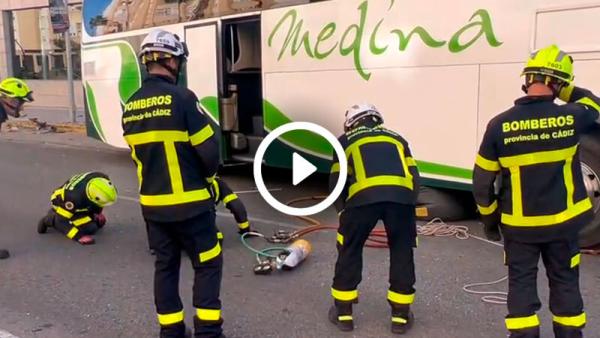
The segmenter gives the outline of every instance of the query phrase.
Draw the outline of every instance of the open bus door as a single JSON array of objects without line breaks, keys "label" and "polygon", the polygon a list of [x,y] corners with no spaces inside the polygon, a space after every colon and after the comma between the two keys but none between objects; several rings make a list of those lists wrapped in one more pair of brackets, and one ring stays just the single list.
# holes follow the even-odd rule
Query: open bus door
[{"label": "open bus door", "polygon": [[248,162],[252,161],[259,145],[264,137],[263,108],[261,47],[261,29],[259,16],[247,16],[223,21],[221,27],[221,69],[222,73],[221,84],[221,106],[222,110],[221,127],[223,134],[224,143],[228,145],[231,160]]},{"label": "open bus door", "polygon": [[[212,122],[217,137],[221,138],[220,128],[218,127],[221,123],[221,117],[218,96],[219,95],[218,52],[219,44],[217,24],[215,21],[210,23],[185,27],[185,40],[188,46],[190,54],[188,58],[186,69],[186,86],[198,96],[200,106]],[[226,154],[222,152],[222,159],[226,158]]]}]

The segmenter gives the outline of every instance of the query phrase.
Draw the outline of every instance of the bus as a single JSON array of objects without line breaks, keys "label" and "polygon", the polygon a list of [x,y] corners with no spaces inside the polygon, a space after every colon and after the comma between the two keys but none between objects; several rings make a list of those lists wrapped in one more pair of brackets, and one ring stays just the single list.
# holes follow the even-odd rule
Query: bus
[{"label": "bus", "polygon": [[[82,73],[89,135],[117,147],[126,147],[121,130],[122,104],[138,89],[145,74],[136,57],[142,38],[152,29],[159,26],[177,34],[188,43],[190,56],[180,83],[197,93],[200,105],[219,131],[223,161],[252,161],[257,148],[266,133],[291,121],[315,122],[336,134],[342,134],[345,109],[354,104],[364,102],[374,103],[383,113],[386,125],[404,135],[410,142],[425,184],[437,187],[470,190],[475,153],[489,120],[511,106],[514,99],[522,95],[520,74],[526,59],[533,50],[555,43],[575,57],[576,84],[600,92],[600,23],[600,3],[591,4],[577,0],[456,0],[452,1],[354,0],[272,0],[268,1],[230,0],[88,0],[83,3]],[[302,130],[282,135],[269,149],[264,160],[266,165],[291,168],[291,152],[299,152],[324,171],[328,170],[332,147],[323,139]],[[581,153],[586,186],[594,204],[595,220],[582,232],[582,244],[600,243],[600,133],[596,131],[582,140]]]}]

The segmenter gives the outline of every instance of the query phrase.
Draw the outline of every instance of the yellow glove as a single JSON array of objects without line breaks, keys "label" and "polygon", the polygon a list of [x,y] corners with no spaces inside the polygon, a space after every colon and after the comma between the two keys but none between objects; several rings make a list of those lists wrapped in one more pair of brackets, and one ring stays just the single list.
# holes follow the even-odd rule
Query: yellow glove
[{"label": "yellow glove", "polygon": [[559,92],[558,98],[567,103],[569,103],[571,98],[572,93],[575,87],[572,83],[570,83],[566,86],[563,86]]}]

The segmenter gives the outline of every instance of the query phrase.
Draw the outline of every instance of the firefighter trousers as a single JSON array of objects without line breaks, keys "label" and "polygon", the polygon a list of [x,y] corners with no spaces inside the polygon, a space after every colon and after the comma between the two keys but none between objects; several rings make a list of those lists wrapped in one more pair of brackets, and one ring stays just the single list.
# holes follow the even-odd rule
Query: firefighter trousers
[{"label": "firefighter trousers", "polygon": [[217,231],[215,225],[215,213],[213,209],[187,220],[176,222],[155,222],[147,219],[150,248],[155,251],[155,269],[154,286],[155,302],[159,323],[161,327],[160,338],[175,338],[184,337],[185,328],[183,306],[179,294],[179,283],[181,256],[181,250],[185,251],[191,260],[194,271],[193,304],[196,309],[196,314],[194,318],[195,337],[219,337],[222,332],[221,303],[219,298],[222,275],[222,258],[221,247],[217,239]]},{"label": "firefighter trousers", "polygon": [[536,338],[540,336],[540,323],[536,312],[542,307],[537,292],[537,282],[538,266],[540,255],[545,266],[550,288],[549,306],[553,316],[553,326],[555,337],[560,338],[577,338],[582,337],[582,330],[586,321],[579,285],[579,268],[580,256],[577,238],[572,238],[559,241],[543,243],[524,243],[509,239],[505,240],[505,251],[509,274],[508,310],[509,314],[506,318],[506,325],[511,334],[510,338]]},{"label": "firefighter trousers", "polygon": [[92,216],[87,215],[78,219],[88,219],[90,220],[77,226],[77,219],[72,219],[70,220],[58,214],[51,208],[43,220],[46,226],[55,228],[58,231],[62,233],[70,239],[77,240],[83,236],[88,235],[94,235],[101,227],[94,221]]},{"label": "firefighter trousers", "polygon": [[379,220],[383,221],[387,235],[390,254],[390,260],[388,300],[393,309],[407,308],[413,303],[415,292],[415,272],[413,250],[416,244],[415,206],[389,202],[382,202],[364,206],[347,208],[340,216],[340,225],[337,237],[338,258],[336,263],[332,289],[332,294],[340,315],[350,315],[351,307],[345,305],[358,302],[358,293],[357,288],[362,278],[362,258],[363,248],[371,232]]}]

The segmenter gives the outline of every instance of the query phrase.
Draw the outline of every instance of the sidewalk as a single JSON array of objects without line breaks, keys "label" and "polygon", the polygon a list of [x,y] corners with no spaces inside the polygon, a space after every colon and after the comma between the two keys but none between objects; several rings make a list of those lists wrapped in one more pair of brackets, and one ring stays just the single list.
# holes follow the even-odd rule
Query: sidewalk
[{"label": "sidewalk", "polygon": [[[35,107],[26,107],[21,118],[10,118],[5,125],[2,126],[2,131],[5,132],[12,130],[19,129],[40,130],[40,132],[52,132],[51,126],[55,128],[56,132],[65,132],[85,134],[85,114],[83,110],[77,110],[74,123],[72,117],[67,108],[49,107]],[[40,126],[32,121],[35,117],[39,123],[43,123],[44,122],[48,124],[47,128],[40,129]]]}]

